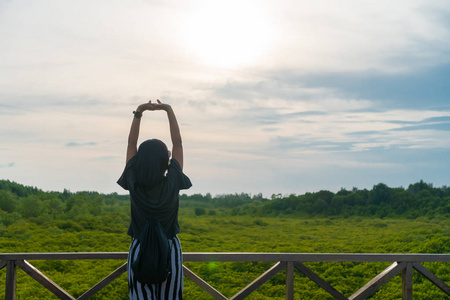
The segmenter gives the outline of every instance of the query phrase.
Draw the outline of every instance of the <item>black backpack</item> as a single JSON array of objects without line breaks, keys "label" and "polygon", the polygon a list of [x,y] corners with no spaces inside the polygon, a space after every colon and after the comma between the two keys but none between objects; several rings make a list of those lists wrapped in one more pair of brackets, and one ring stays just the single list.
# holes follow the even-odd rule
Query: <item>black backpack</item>
[{"label": "black backpack", "polygon": [[168,240],[159,221],[154,218],[150,218],[140,236],[140,248],[137,259],[132,263],[131,267],[134,273],[135,278],[140,282],[146,284],[155,284],[164,282],[167,279],[170,272],[170,248]]}]

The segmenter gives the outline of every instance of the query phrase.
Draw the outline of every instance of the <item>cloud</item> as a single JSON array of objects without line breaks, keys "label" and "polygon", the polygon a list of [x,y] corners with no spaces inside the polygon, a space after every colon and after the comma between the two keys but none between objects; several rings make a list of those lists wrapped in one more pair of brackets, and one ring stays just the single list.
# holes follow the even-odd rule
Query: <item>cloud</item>
[{"label": "cloud", "polygon": [[390,108],[433,108],[435,109],[450,108],[450,104],[448,100],[450,95],[450,86],[447,79],[450,78],[450,64],[445,64],[411,71],[391,73],[373,70],[359,71],[333,72],[329,72],[298,74],[291,72],[278,71],[273,75],[294,87],[295,85],[310,89],[324,90],[331,94],[344,99],[368,99],[379,107]]},{"label": "cloud", "polygon": [[83,143],[73,142],[68,142],[68,143],[64,145],[67,147],[73,147],[90,146],[95,146],[98,144],[95,142],[87,142]]},{"label": "cloud", "polygon": [[426,109],[445,110],[450,109],[450,86],[447,81],[450,76],[450,64],[445,64],[402,72],[385,72],[377,70],[330,72],[304,72],[293,70],[268,70],[261,74],[262,80],[251,78],[232,80],[214,88],[212,97],[225,101],[245,101],[255,104],[250,110],[262,111],[262,107],[267,106],[267,101],[273,101],[270,107],[292,109],[292,102],[302,102],[305,106],[302,111],[313,110],[324,112],[329,109],[355,110],[372,111],[391,109]]},{"label": "cloud", "polygon": [[392,129],[394,131],[410,131],[423,130],[446,131],[450,131],[450,116],[445,116],[441,117],[429,118],[419,122],[411,122],[405,126],[404,126],[400,128]]},{"label": "cloud", "polygon": [[[259,82],[253,77],[230,80],[211,89],[211,98],[215,100],[213,105],[207,102],[203,107],[206,113],[203,123],[211,124],[209,129],[215,132],[221,140],[202,137],[205,147],[219,146],[228,149],[232,148],[268,157],[281,155],[292,156],[307,152],[327,153],[346,152],[352,153],[395,148],[403,149],[414,148],[430,149],[450,147],[446,133],[449,129],[450,108],[445,97],[450,94],[450,88],[443,84],[442,74],[450,73],[450,65],[431,68],[415,73],[388,73],[370,70],[335,73],[326,72],[309,74],[291,71],[268,71]],[[407,93],[411,88],[409,82],[412,77],[416,89],[424,88],[439,95],[434,101],[425,99],[417,105],[401,92]],[[441,91],[435,91],[426,85],[434,80]],[[391,90],[392,97],[382,95],[383,89]],[[413,95],[420,100],[420,95]],[[377,92],[376,85],[381,91]]]},{"label": "cloud", "polygon": [[[0,103],[0,114],[3,115],[9,115],[13,114],[15,115],[20,113],[21,112],[20,108],[15,105],[11,103]],[[1,93],[0,96],[1,97],[2,97]]]},{"label": "cloud", "polygon": [[103,156],[95,157],[94,160],[101,161],[113,161],[122,160],[125,158],[121,156],[114,156],[110,155],[108,156]]},{"label": "cloud", "polygon": [[15,162],[10,162],[12,163],[4,164],[0,164],[0,168],[8,168],[13,167],[15,166]]},{"label": "cloud", "polygon": [[231,80],[222,85],[215,88],[214,96],[223,99],[246,100],[265,100],[272,99],[295,100],[313,100],[324,95],[327,91],[326,88],[309,86],[304,84],[292,71],[286,70],[270,70],[263,73],[265,79],[260,80],[249,78],[238,80]]},{"label": "cloud", "polygon": [[[14,94],[4,93],[0,93],[0,97],[3,101],[0,105],[4,114],[14,112],[14,114],[35,111],[50,110],[54,112],[56,111],[71,110],[75,109],[78,111],[85,109],[86,110],[92,110],[94,106],[104,105],[105,101],[93,96],[83,95],[72,95],[68,96],[63,94],[40,94],[40,93],[32,95],[25,93],[19,92]],[[113,105],[116,103],[109,103],[109,105]]]}]

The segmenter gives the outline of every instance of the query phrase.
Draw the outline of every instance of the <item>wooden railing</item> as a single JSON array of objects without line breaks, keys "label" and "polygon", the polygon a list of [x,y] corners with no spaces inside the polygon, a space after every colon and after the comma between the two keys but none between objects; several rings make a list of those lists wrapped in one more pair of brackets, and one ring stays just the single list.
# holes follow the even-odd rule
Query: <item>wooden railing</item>
[{"label": "wooden railing", "polygon": [[[421,262],[450,262],[450,254],[334,254],[322,253],[318,254],[308,253],[183,253],[183,262],[274,262],[274,265],[242,290],[230,298],[224,296],[196,274],[184,266],[184,275],[216,299],[225,300],[231,300],[244,299],[259,287],[282,270],[286,270],[286,299],[294,299],[294,269],[298,270],[335,298],[340,299],[352,300],[365,299],[374,293],[393,277],[401,272],[402,278],[402,291],[403,299],[413,299],[413,269],[429,280],[450,297],[450,287],[443,281],[423,266]],[[110,252],[96,253],[12,253],[0,254],[0,269],[6,267],[5,300],[12,300],[16,298],[16,272],[18,267],[24,271],[60,299],[76,299],[28,262],[35,260],[96,260],[111,259],[126,260],[128,253],[124,252]],[[305,262],[390,262],[393,263],[348,298],[343,295],[317,274],[303,264]],[[126,271],[127,264],[125,263],[87,291],[77,299],[88,299]]]}]

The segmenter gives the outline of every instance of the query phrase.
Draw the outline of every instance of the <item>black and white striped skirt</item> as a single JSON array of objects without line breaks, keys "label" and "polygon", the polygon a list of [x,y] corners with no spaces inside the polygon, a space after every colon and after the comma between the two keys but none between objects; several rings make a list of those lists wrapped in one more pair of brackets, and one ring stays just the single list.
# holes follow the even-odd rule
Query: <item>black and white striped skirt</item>
[{"label": "black and white striped skirt", "polygon": [[174,237],[173,239],[169,240],[171,260],[171,272],[165,282],[158,284],[142,284],[134,278],[133,272],[131,266],[135,259],[137,259],[140,248],[139,240],[133,239],[130,248],[128,258],[128,277],[129,295],[131,300],[182,300],[183,284],[182,257],[181,246],[178,237]]}]

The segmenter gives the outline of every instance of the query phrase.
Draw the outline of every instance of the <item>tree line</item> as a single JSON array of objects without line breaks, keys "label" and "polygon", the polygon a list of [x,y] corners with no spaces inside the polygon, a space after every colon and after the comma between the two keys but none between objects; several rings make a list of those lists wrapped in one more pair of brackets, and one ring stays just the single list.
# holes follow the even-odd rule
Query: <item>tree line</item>
[{"label": "tree line", "polygon": [[270,199],[263,198],[261,194],[254,195],[239,193],[215,196],[196,194],[190,196],[182,195],[182,202],[185,207],[193,206],[197,207],[197,214],[209,214],[214,215],[218,212],[229,212],[233,215],[276,216],[297,216],[301,217],[314,216],[338,216],[347,217],[352,216],[383,217],[401,217],[414,219],[422,216],[430,218],[447,218],[450,214],[450,186],[434,187],[432,183],[427,183],[422,180],[405,188],[401,187],[392,188],[383,183],[375,184],[371,190],[354,188],[349,190],[343,188],[336,193],[326,190],[299,195],[293,194],[287,195],[273,194]]},{"label": "tree line", "polygon": [[[335,193],[326,190],[298,195],[272,195],[271,199],[264,198],[261,194],[252,195],[245,193],[225,194],[213,196],[209,193],[205,194],[180,195],[180,208],[182,213],[190,212],[194,215],[232,215],[275,216],[340,216],[347,217],[352,216],[417,218],[422,216],[430,218],[445,218],[450,216],[450,186],[435,187],[430,183],[421,181],[410,185],[406,188],[400,187],[392,188],[383,183],[375,184],[371,190],[354,188],[350,190],[342,189]],[[101,194],[97,192],[71,192],[66,189],[62,192],[45,192],[35,187],[25,186],[21,184],[7,180],[0,180],[0,222],[4,225],[8,225],[20,219],[27,219],[41,224],[48,221],[59,220],[62,226],[78,228],[82,223],[86,228],[98,226],[109,227],[108,222],[112,219],[121,224],[127,224],[130,218],[129,205],[129,196],[115,193],[107,194]]]},{"label": "tree line", "polygon": [[432,184],[421,181],[410,185],[406,188],[400,187],[392,188],[383,183],[376,184],[371,190],[354,188],[351,190],[342,189],[336,193],[324,190],[313,193],[307,193],[303,195],[291,195],[283,197],[276,197],[259,208],[255,208],[250,205],[245,209],[264,215],[273,216],[279,214],[293,214],[313,216],[341,216],[346,217],[353,216],[392,217],[403,217],[415,219],[422,216],[430,218],[441,217],[448,217],[450,213],[450,188],[446,186],[435,188]]}]

